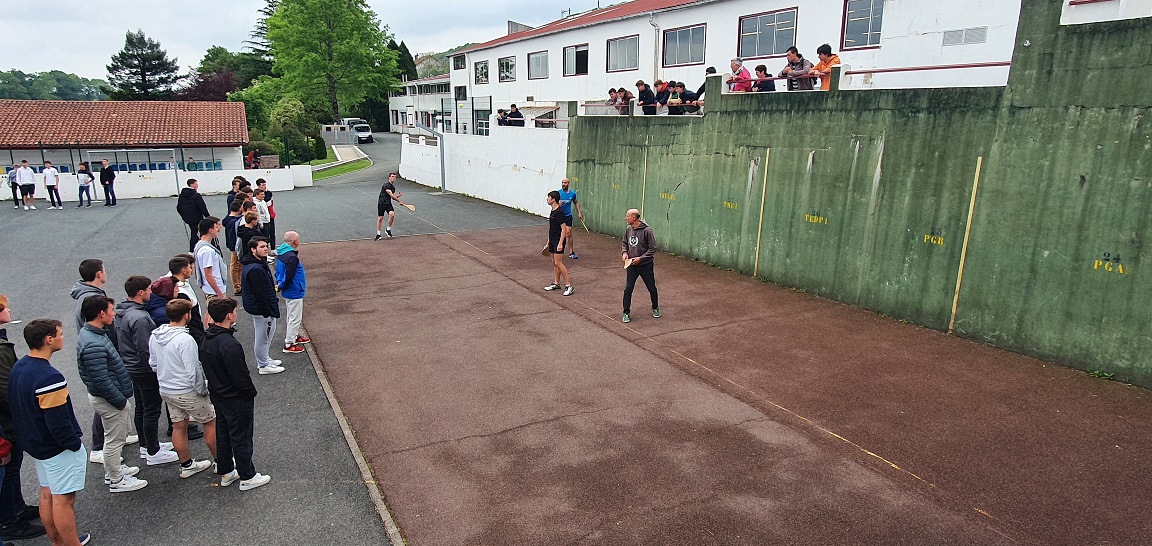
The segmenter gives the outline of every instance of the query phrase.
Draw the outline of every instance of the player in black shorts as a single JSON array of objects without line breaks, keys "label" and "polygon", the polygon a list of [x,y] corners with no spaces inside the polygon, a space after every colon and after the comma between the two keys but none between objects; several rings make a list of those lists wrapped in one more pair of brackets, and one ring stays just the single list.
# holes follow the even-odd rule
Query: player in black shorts
[{"label": "player in black shorts", "polygon": [[404,203],[399,199],[403,194],[397,191],[394,184],[398,174],[394,172],[389,174],[388,180],[382,187],[378,199],[378,219],[375,240],[379,240],[382,238],[381,229],[383,226],[384,216],[388,217],[386,232],[389,238],[393,237],[391,229],[395,216],[395,212],[393,208],[392,201],[394,200],[404,206]]},{"label": "player in black shorts", "polygon": [[549,218],[549,238],[547,250],[551,257],[554,268],[554,282],[543,289],[547,291],[557,290],[561,288],[561,279],[565,282],[563,296],[571,296],[574,291],[569,273],[564,262],[564,252],[565,244],[571,232],[571,228],[565,223],[566,217],[560,207],[560,195],[558,191],[554,190],[548,193],[546,201],[552,209]]}]

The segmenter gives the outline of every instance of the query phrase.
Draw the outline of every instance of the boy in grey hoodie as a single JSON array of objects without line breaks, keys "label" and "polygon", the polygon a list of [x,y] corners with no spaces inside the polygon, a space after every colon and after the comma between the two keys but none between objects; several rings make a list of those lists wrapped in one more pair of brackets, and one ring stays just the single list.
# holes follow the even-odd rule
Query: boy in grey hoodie
[{"label": "boy in grey hoodie", "polygon": [[661,316],[654,274],[653,258],[658,248],[652,229],[640,219],[640,212],[636,209],[630,209],[626,214],[627,227],[622,240],[622,259],[625,264],[627,275],[626,285],[623,298],[623,309],[622,322],[626,323],[630,322],[630,305],[637,278],[641,278],[650,293],[652,306],[652,316],[657,319]]},{"label": "boy in grey hoodie", "polygon": [[172,443],[180,461],[180,478],[188,478],[212,466],[212,461],[196,461],[191,457],[188,442],[188,430],[189,419],[203,424],[204,438],[213,458],[216,458],[215,411],[209,400],[207,383],[199,359],[199,348],[194,338],[189,334],[186,326],[193,311],[192,303],[182,299],[173,299],[165,305],[165,312],[170,322],[157,328],[153,331],[149,344],[149,365],[156,372],[161,396],[167,406],[173,426]]}]

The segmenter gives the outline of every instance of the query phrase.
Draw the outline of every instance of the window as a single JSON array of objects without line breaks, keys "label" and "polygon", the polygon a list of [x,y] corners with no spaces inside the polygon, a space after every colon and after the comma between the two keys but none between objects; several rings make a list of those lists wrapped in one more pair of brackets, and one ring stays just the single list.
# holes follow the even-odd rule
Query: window
[{"label": "window", "polygon": [[455,89],[455,100],[463,101],[467,99],[467,86],[456,86]]},{"label": "window", "polygon": [[498,76],[500,82],[511,82],[516,80],[516,57],[506,57],[498,59],[498,64],[499,72]]},{"label": "window", "polygon": [[638,49],[639,35],[609,40],[607,43],[607,71],[610,72],[630,70],[634,70],[638,68]]},{"label": "window", "polygon": [[987,33],[988,27],[976,27],[972,28],[944,31],[942,46],[953,46],[975,44],[985,43],[987,40]]},{"label": "window", "polygon": [[740,33],[738,56],[742,58],[751,58],[784,55],[789,47],[795,45],[797,8],[791,8],[786,10],[763,14],[749,16],[741,18],[739,23]]},{"label": "window", "polygon": [[664,66],[671,66],[695,64],[702,64],[704,60],[705,34],[705,24],[696,26],[667,30],[664,34]]},{"label": "window", "polygon": [[564,76],[585,75],[588,73],[588,47],[586,43],[582,45],[572,46],[564,48]]},{"label": "window", "polygon": [[876,46],[880,46],[881,36],[881,28],[884,0],[846,0],[843,49]]},{"label": "window", "polygon": [[548,51],[528,53],[528,79],[543,79],[548,78],[549,74],[548,65]]},{"label": "window", "polygon": [[453,70],[461,70],[466,68],[466,60],[463,55],[453,56]]},{"label": "window", "polygon": [[475,63],[474,62],[475,82],[477,84],[488,84],[488,61],[480,61]]}]

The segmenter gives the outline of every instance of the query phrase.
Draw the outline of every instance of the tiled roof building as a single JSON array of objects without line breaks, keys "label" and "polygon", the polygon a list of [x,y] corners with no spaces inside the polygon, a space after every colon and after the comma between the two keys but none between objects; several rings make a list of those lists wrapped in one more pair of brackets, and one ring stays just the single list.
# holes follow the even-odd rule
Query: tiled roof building
[{"label": "tiled roof building", "polygon": [[248,136],[244,103],[235,102],[94,101],[0,100],[0,148],[52,148],[82,146],[86,148],[110,147],[203,146],[240,146],[248,142]]}]

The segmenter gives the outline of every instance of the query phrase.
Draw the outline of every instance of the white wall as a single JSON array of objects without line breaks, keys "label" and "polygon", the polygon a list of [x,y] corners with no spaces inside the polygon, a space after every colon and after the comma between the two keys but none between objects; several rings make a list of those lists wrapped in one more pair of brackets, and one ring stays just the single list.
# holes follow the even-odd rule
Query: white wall
[{"label": "white wall", "polygon": [[119,151],[114,154],[111,150],[86,148],[72,149],[18,150],[0,151],[0,164],[8,167],[26,159],[32,167],[42,167],[44,160],[50,161],[58,168],[63,165],[68,166],[69,172],[74,172],[76,163],[89,162],[91,170],[97,171],[102,159],[107,159],[112,163],[153,164],[158,163],[183,162],[192,159],[199,162],[220,161],[222,169],[229,170],[244,169],[242,147],[222,147],[184,148],[182,160],[180,149],[172,150],[168,149],[149,152],[133,150],[126,155],[124,151]]},{"label": "white wall", "polygon": [[1095,3],[1074,5],[1069,5],[1066,0],[1062,13],[1061,24],[1066,25],[1139,18],[1152,17],[1152,0],[1113,0]]},{"label": "white wall", "polygon": [[[176,195],[185,187],[188,178],[195,178],[199,183],[199,192],[203,194],[226,193],[231,190],[231,180],[238,174],[253,182],[260,177],[267,180],[269,189],[275,191],[286,191],[299,187],[312,186],[311,167],[306,164],[284,169],[203,171],[191,173],[183,171],[143,171],[117,174],[114,187],[118,200],[148,197],[167,197]],[[78,185],[74,174],[61,175],[59,191],[63,200],[67,202],[78,202]],[[36,175],[37,184],[36,197],[46,199],[48,195],[43,182],[43,175]],[[0,196],[10,201],[11,196],[6,177],[0,180],[3,186]],[[103,197],[98,179],[92,183],[93,201]]]},{"label": "white wall", "polygon": [[[714,66],[723,73],[738,50],[739,17],[787,8],[797,8],[796,45],[806,58],[818,63],[814,50],[825,42],[840,50],[844,0],[724,0],[656,14],[655,21],[662,31],[657,33],[645,16],[566,31],[468,53],[466,69],[450,71],[452,86],[469,85],[469,97],[493,96],[493,110],[526,101],[528,95],[539,101],[583,101],[607,97],[607,89],[624,86],[636,93],[634,83],[640,78],[651,84],[654,79],[685,81],[692,90],[702,83],[706,66]],[[942,2],[938,0],[888,0],[885,5],[881,47],[839,52],[844,63],[858,69],[974,63],[1012,60],[1021,0],[970,0],[963,2]],[[878,75],[867,81],[859,76],[843,87],[921,87],[1006,85],[1008,68],[987,68]],[[653,55],[662,48],[663,30],[699,24],[706,23],[705,60],[701,65],[662,68],[662,59]],[[607,39],[639,34],[639,67],[633,71],[606,73]],[[585,43],[589,49],[589,75],[563,77],[563,47]],[[988,26],[987,43],[943,47],[943,31]],[[549,51],[549,78],[528,80],[527,53],[543,50]],[[516,56],[516,82],[499,82],[498,58]],[[749,69],[762,63],[773,73],[782,69],[786,62],[783,56],[745,60]],[[475,85],[472,72],[476,61],[489,61],[489,84]]]},{"label": "white wall", "polygon": [[[550,209],[545,202],[547,192],[560,187],[560,180],[566,176],[568,135],[566,130],[525,127],[506,127],[493,124],[489,137],[458,134],[445,134],[447,176],[444,188],[448,191],[467,194],[488,201],[546,216]],[[399,173],[406,179],[430,186],[440,187],[440,164],[438,147],[411,143],[409,138],[404,138]]]}]

